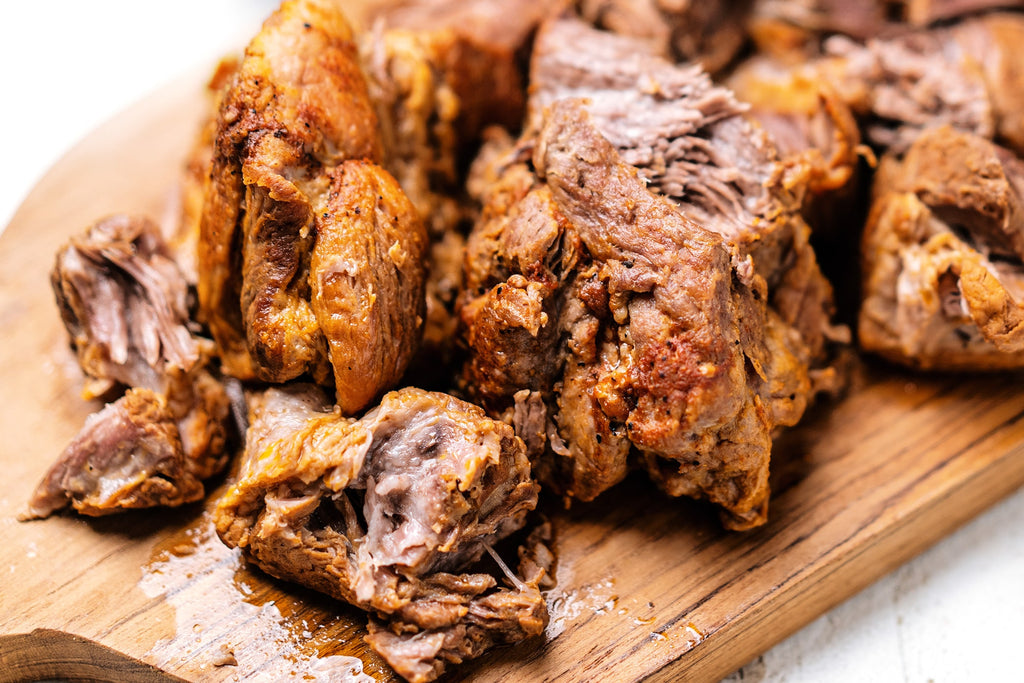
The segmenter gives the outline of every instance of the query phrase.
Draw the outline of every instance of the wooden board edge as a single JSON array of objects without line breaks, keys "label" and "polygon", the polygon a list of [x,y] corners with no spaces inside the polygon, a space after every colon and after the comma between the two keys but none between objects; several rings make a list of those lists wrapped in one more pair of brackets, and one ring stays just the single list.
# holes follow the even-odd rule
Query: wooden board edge
[{"label": "wooden board edge", "polygon": [[188,683],[184,680],[94,641],[75,635],[52,629],[36,629],[29,633],[0,636],[0,683],[20,683],[26,681],[61,680],[75,680],[120,683]]}]

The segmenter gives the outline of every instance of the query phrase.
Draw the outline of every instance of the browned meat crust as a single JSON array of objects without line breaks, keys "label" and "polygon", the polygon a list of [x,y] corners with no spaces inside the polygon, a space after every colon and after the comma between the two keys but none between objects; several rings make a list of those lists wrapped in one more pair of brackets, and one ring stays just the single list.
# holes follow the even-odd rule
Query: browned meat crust
[{"label": "browned meat crust", "polygon": [[215,152],[201,226],[199,295],[202,312],[214,335],[226,371],[240,378],[283,382],[306,374],[323,383],[333,374],[340,406],[349,413],[362,409],[400,378],[422,335],[426,237],[421,219],[395,180],[377,164],[382,156],[377,121],[349,26],[333,3],[316,0],[284,2],[249,46],[221,107]]},{"label": "browned meat crust", "polygon": [[424,313],[424,293],[426,236],[422,229],[409,229],[421,224],[415,209],[392,176],[376,164],[348,160],[336,168],[324,212],[332,219],[321,222],[309,262],[310,306],[328,343],[328,352],[333,368],[338,405],[349,415],[369,405],[384,387],[394,386],[399,381],[419,340]]},{"label": "browned meat crust", "polygon": [[924,132],[901,159],[886,157],[877,175],[871,213],[863,239],[864,301],[860,312],[859,339],[863,348],[904,364],[925,369],[984,370],[1024,367],[1024,211],[1024,163],[1010,152],[974,135],[946,127]]},{"label": "browned meat crust", "polygon": [[478,208],[464,195],[465,169],[485,126],[493,124],[516,130],[524,117],[525,85],[521,67],[523,55],[539,22],[565,4],[560,0],[474,0],[456,3],[434,0],[382,4],[369,18],[374,27],[359,40],[362,62],[380,125],[385,158],[384,164],[407,193],[426,224],[431,242],[427,258],[426,315],[421,353],[411,372],[416,378],[433,384],[448,385],[438,368],[451,362],[456,329],[455,298],[462,284],[463,237]]},{"label": "browned meat crust", "polygon": [[83,428],[67,447],[36,488],[21,519],[44,518],[70,505],[81,514],[97,516],[121,512],[125,510],[158,506],[174,507],[200,499],[204,493],[203,483],[188,468],[175,421],[162,397],[147,389],[131,389],[121,398],[88,418]]},{"label": "browned meat crust", "polygon": [[217,117],[222,96],[238,68],[239,60],[234,56],[222,58],[206,85],[206,95],[209,106],[208,116],[201,126],[187,157],[181,183],[181,210],[179,223],[167,241],[175,259],[187,282],[194,287],[198,281],[198,245],[203,206],[209,180],[217,131]]},{"label": "browned meat crust", "polygon": [[594,31],[574,20],[559,20],[542,28],[535,47],[528,133],[516,146],[498,139],[484,149],[472,180],[485,208],[469,240],[461,313],[469,356],[461,376],[464,388],[496,414],[506,411],[536,459],[540,478],[568,495],[589,500],[621,480],[633,464],[642,464],[669,493],[707,498],[723,506],[734,528],[764,522],[772,428],[796,423],[820,380],[831,376],[825,365],[832,293],[807,242],[808,228],[799,216],[801,189],[786,186],[786,172],[768,138],[742,117],[743,107],[696,68],[673,66],[644,52],[636,41]]},{"label": "browned meat crust", "polygon": [[820,77],[812,68],[790,68],[765,56],[756,56],[741,63],[728,79],[728,85],[740,100],[750,105],[750,116],[765,128],[791,174],[798,176],[788,181],[794,191],[804,187],[811,195],[805,202],[849,187],[862,152],[860,132],[852,112],[830,82]]},{"label": "browned meat crust", "polygon": [[527,512],[536,506],[538,487],[532,482],[523,444],[506,424],[487,418],[480,409],[446,395],[409,388],[387,394],[379,405],[357,421],[327,410],[325,398],[310,386],[269,390],[252,401],[245,464],[238,482],[219,503],[215,516],[218,533],[229,546],[242,548],[267,573],[300,583],[373,612],[388,626],[373,625],[368,640],[400,674],[414,681],[433,680],[448,662],[477,655],[494,642],[513,642],[542,632],[548,613],[536,585],[514,579],[514,589],[499,588],[490,574],[454,574],[481,558],[489,546],[522,526]]},{"label": "browned meat crust", "polygon": [[[554,105],[535,152],[534,163],[566,218],[573,224],[591,257],[601,264],[611,317],[619,326],[618,334],[601,343],[603,360],[597,373],[578,376],[571,367],[566,374],[566,389],[581,381],[578,392],[598,399],[586,412],[562,408],[560,424],[599,408],[605,417],[622,420],[619,434],[610,433],[610,442],[625,438],[652,462],[659,457],[670,457],[678,485],[725,506],[740,517],[759,514],[767,498],[767,460],[772,414],[754,397],[764,376],[747,375],[747,363],[762,374],[765,359],[762,335],[764,308],[756,303],[753,289],[733,279],[729,251],[720,237],[685,219],[670,201],[650,194],[634,170],[621,162],[612,147],[588,121],[578,105],[564,101]],[[584,499],[594,496],[606,482],[589,476],[586,456],[574,463],[573,486]],[[572,429],[575,445],[584,440],[584,429]],[[618,468],[613,479],[620,479],[625,470]]]},{"label": "browned meat crust", "polygon": [[242,379],[261,377],[282,382],[308,371],[322,379],[329,373],[326,346],[306,298],[306,260],[316,234],[313,204],[328,188],[322,166],[335,165],[348,158],[379,158],[379,144],[375,135],[375,120],[355,58],[355,48],[349,28],[331,2],[285,2],[251,43],[221,105],[213,163],[200,226],[198,293],[203,321],[210,327],[226,372]]},{"label": "browned meat crust", "polygon": [[531,72],[531,118],[533,122],[549,103],[569,96],[589,99],[587,107],[601,133],[614,145],[626,163],[635,166],[651,188],[675,200],[679,210],[690,219],[719,234],[739,249],[738,258],[766,281],[773,306],[787,324],[797,326],[814,359],[822,358],[826,336],[830,334],[831,288],[821,275],[809,242],[809,229],[799,215],[809,173],[794,173],[781,162],[769,137],[743,115],[746,109],[729,90],[715,85],[698,66],[675,66],[644,51],[635,41],[594,31],[574,19],[549,22],[538,36]]}]

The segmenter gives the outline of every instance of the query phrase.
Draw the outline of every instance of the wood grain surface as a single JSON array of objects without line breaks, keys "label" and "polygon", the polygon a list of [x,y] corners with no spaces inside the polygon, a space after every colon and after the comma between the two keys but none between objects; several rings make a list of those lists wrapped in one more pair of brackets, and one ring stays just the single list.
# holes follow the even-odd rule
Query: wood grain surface
[{"label": "wood grain surface", "polygon": [[[1024,483],[1024,389],[1019,375],[928,377],[866,362],[856,369],[853,388],[846,397],[815,407],[801,425],[778,438],[773,455],[773,495],[768,526],[745,534],[722,532],[712,509],[698,503],[665,498],[639,475],[594,502],[563,510],[556,500],[542,503],[554,524],[558,557],[557,586],[547,594],[553,620],[544,637],[515,648],[501,649],[451,672],[454,680],[608,681],[665,680],[714,681],[736,669],[826,610],[902,563]],[[86,638],[190,681],[271,680],[360,670],[379,680],[392,680],[391,672],[363,643],[365,616],[357,610],[251,570],[213,535],[204,505],[89,520],[68,515],[26,524],[15,521],[33,487],[96,405],[80,400],[81,380],[47,282],[55,250],[71,235],[105,214],[124,210],[165,217],[187,147],[202,115],[201,73],[163,90],[88,136],[39,183],[0,238],[0,375],[6,403],[0,414],[0,577],[0,637],[51,629]],[[0,671],[14,659],[4,644],[26,642],[0,638]],[[31,647],[28,657],[62,659],[52,647]]]}]

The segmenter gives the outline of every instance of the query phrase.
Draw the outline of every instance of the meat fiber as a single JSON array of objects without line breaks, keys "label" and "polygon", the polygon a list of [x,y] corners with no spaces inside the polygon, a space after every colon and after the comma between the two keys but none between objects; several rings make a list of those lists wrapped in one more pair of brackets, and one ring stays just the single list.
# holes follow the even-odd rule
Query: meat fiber
[{"label": "meat fiber", "polygon": [[437,384],[446,383],[437,370],[452,358],[456,320],[453,314],[456,294],[462,285],[461,264],[465,235],[477,209],[463,191],[466,168],[484,128],[492,124],[516,130],[522,122],[525,99],[524,56],[539,22],[562,5],[561,0],[479,0],[455,3],[432,0],[379,5],[368,17],[374,28],[360,36],[360,56],[382,135],[384,163],[413,202],[427,226],[431,244],[427,260],[426,313],[422,351],[413,371],[416,377]]},{"label": "meat fiber", "polygon": [[519,62],[539,22],[562,4],[553,0],[478,0],[456,3],[433,0],[420,0],[409,3],[384,4],[370,16],[374,28],[360,36],[362,62],[382,133],[385,166],[393,173],[419,210],[433,236],[439,237],[467,219],[467,208],[459,201],[466,159],[486,125],[498,125],[516,130],[522,121],[525,98],[525,85]]},{"label": "meat fiber", "polygon": [[868,138],[875,146],[903,151],[924,128],[946,124],[1005,144],[1020,153],[1024,151],[1024,118],[1022,114],[1022,64],[1017,47],[1024,38],[1024,17],[1015,14],[997,13],[967,20],[955,25],[905,33],[889,38],[872,39],[861,45],[840,36],[826,41],[825,50],[828,58],[819,63],[823,78],[834,83],[840,95],[866,123]]},{"label": "meat fiber", "polygon": [[60,250],[51,279],[61,314],[86,379],[85,398],[111,396],[129,386],[129,393],[90,418],[40,484],[29,507],[31,516],[46,516],[70,503],[83,514],[104,514],[130,508],[180,504],[197,500],[204,492],[200,481],[222,471],[227,462],[230,427],[230,400],[223,386],[208,369],[210,343],[191,334],[186,307],[187,285],[154,224],[143,218],[115,216],[101,221]]},{"label": "meat fiber", "polygon": [[413,681],[431,681],[443,671],[444,664],[479,655],[493,643],[514,642],[540,633],[548,620],[535,575],[530,584],[510,575],[511,588],[500,588],[490,573],[459,573],[482,558],[493,544],[523,526],[526,513],[536,506],[538,492],[523,445],[509,426],[486,417],[480,409],[446,395],[409,388],[388,394],[359,421],[344,417],[313,387],[299,385],[269,390],[252,401],[245,464],[239,479],[218,505],[215,517],[218,533],[229,546],[242,548],[259,567],[275,576],[297,582],[375,613],[367,641],[404,677]]},{"label": "meat fiber", "polygon": [[752,2],[747,0],[577,0],[576,5],[580,16],[597,27],[643,40],[655,53],[685,61],[699,62],[708,72],[715,73],[726,67],[744,44],[746,18]]},{"label": "meat fiber", "polygon": [[88,399],[104,395],[117,385],[145,387],[160,392],[166,391],[173,374],[191,371],[200,361],[200,345],[188,328],[187,285],[176,264],[170,257],[156,226],[144,218],[116,215],[98,222],[82,234],[74,237],[58,252],[51,280],[61,317],[68,331],[80,365],[88,379],[83,396]]},{"label": "meat fiber", "polygon": [[852,112],[831,83],[810,68],[789,68],[767,57],[757,56],[741,63],[728,79],[728,84],[739,100],[750,105],[749,114],[768,132],[783,162],[792,168],[792,173],[807,173],[807,179],[794,179],[794,189],[805,186],[810,195],[804,202],[849,187],[862,152],[860,132]]},{"label": "meat fiber", "polygon": [[203,480],[222,470],[228,458],[225,447],[230,431],[229,421],[230,401],[221,383],[208,370],[211,350],[209,341],[192,334],[186,305],[187,285],[155,225],[145,218],[117,215],[100,221],[82,235],[73,238],[58,254],[51,280],[62,318],[87,380],[83,395],[86,399],[107,396],[126,387],[146,389],[161,397],[177,426],[183,445],[187,469]]},{"label": "meat fiber", "polygon": [[905,32],[910,27],[924,27],[936,23],[996,9],[1023,7],[1021,0],[860,0],[853,2],[842,0],[754,0],[748,24],[748,29],[759,52],[791,60],[818,53],[822,39],[831,34],[841,34],[861,41]]},{"label": "meat fiber", "polygon": [[884,159],[876,178],[870,218],[863,239],[864,299],[860,314],[859,337],[861,347],[901,363],[923,369],[982,370],[1024,367],[1024,163],[1012,153],[978,136],[945,127],[924,132],[900,159],[893,155]]},{"label": "meat fiber", "polygon": [[830,306],[830,287],[818,273],[814,255],[807,241],[808,229],[798,213],[806,185],[793,182],[768,136],[744,116],[747,109],[728,89],[715,85],[698,66],[677,66],[653,56],[632,40],[595,31],[573,19],[550,22],[538,36],[531,71],[530,129],[537,130],[539,117],[552,102],[566,98],[586,98],[588,111],[602,134],[611,142],[626,163],[636,167],[650,188],[674,200],[682,214],[739,246],[739,260],[751,259],[750,267],[767,282],[772,298],[786,323],[798,325],[815,358],[822,352]]},{"label": "meat fiber", "polygon": [[676,67],[655,57],[630,39],[598,32],[568,18],[544,26],[535,45],[527,134],[516,144],[497,138],[480,156],[473,183],[485,207],[469,241],[462,312],[468,355],[462,385],[494,413],[507,413],[532,451],[541,479],[567,494],[587,501],[621,480],[633,465],[643,465],[669,493],[707,498],[724,507],[730,527],[749,527],[764,521],[772,428],[797,422],[811,396],[831,374],[826,362],[831,289],[818,270],[796,198],[781,181],[785,173],[768,138],[743,117],[743,106],[696,67]]},{"label": "meat fiber", "polygon": [[187,467],[177,426],[163,399],[148,389],[131,389],[124,396],[88,418],[84,426],[51,468],[35,490],[22,519],[44,518],[70,505],[81,514],[99,516],[140,508],[157,507],[173,507],[198,500],[205,494],[203,484]]}]

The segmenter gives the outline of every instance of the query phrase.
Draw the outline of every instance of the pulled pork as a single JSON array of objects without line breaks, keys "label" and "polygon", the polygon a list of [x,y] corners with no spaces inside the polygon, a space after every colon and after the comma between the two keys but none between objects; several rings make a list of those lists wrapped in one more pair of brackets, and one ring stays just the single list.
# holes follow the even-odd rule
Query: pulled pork
[{"label": "pulled pork", "polygon": [[448,663],[477,656],[493,644],[513,642],[541,633],[547,622],[546,605],[537,587],[541,572],[533,571],[529,583],[509,574],[510,588],[499,587],[490,573],[458,573],[482,558],[496,542],[523,526],[527,512],[535,507],[538,493],[523,446],[509,426],[486,417],[480,409],[447,395],[408,388],[385,395],[380,405],[358,420],[343,417],[315,387],[296,385],[267,391],[251,400],[245,465],[239,479],[220,502],[214,517],[219,535],[230,547],[241,547],[255,563],[270,574],[305,585],[375,613],[367,640],[400,675],[412,681],[432,681]]},{"label": "pulled pork", "polygon": [[498,136],[481,155],[473,182],[485,208],[469,240],[462,311],[468,359],[461,376],[464,389],[496,414],[509,413],[536,461],[540,478],[565,494],[588,501],[621,480],[632,466],[641,464],[668,493],[706,498],[722,506],[728,526],[744,529],[764,522],[768,497],[767,474],[774,426],[796,424],[813,393],[835,379],[826,362],[828,337],[842,334],[830,325],[831,290],[818,269],[796,198],[782,182],[785,171],[767,137],[743,118],[743,106],[696,67],[676,67],[653,56],[633,40],[592,30],[576,20],[562,19],[544,26],[535,45],[527,133],[516,145]]},{"label": "pulled pork", "polygon": [[223,386],[209,371],[209,343],[191,334],[186,305],[187,285],[154,224],[143,218],[116,216],[98,222],[83,235],[74,238],[59,252],[51,279],[61,314],[87,381],[84,392],[86,399],[107,396],[128,386],[132,391],[92,417],[39,485],[30,504],[30,517],[44,517],[71,503],[82,513],[94,515],[130,508],[180,504],[196,500],[204,494],[200,481],[221,472],[229,459],[226,446],[230,432],[230,400]]},{"label": "pulled pork", "polygon": [[924,132],[902,157],[891,155],[884,159],[876,177],[870,217],[863,238],[864,301],[860,312],[859,337],[861,347],[900,363],[924,369],[986,370],[1024,367],[1024,171],[1024,163],[1011,152],[978,136],[945,127]]}]

